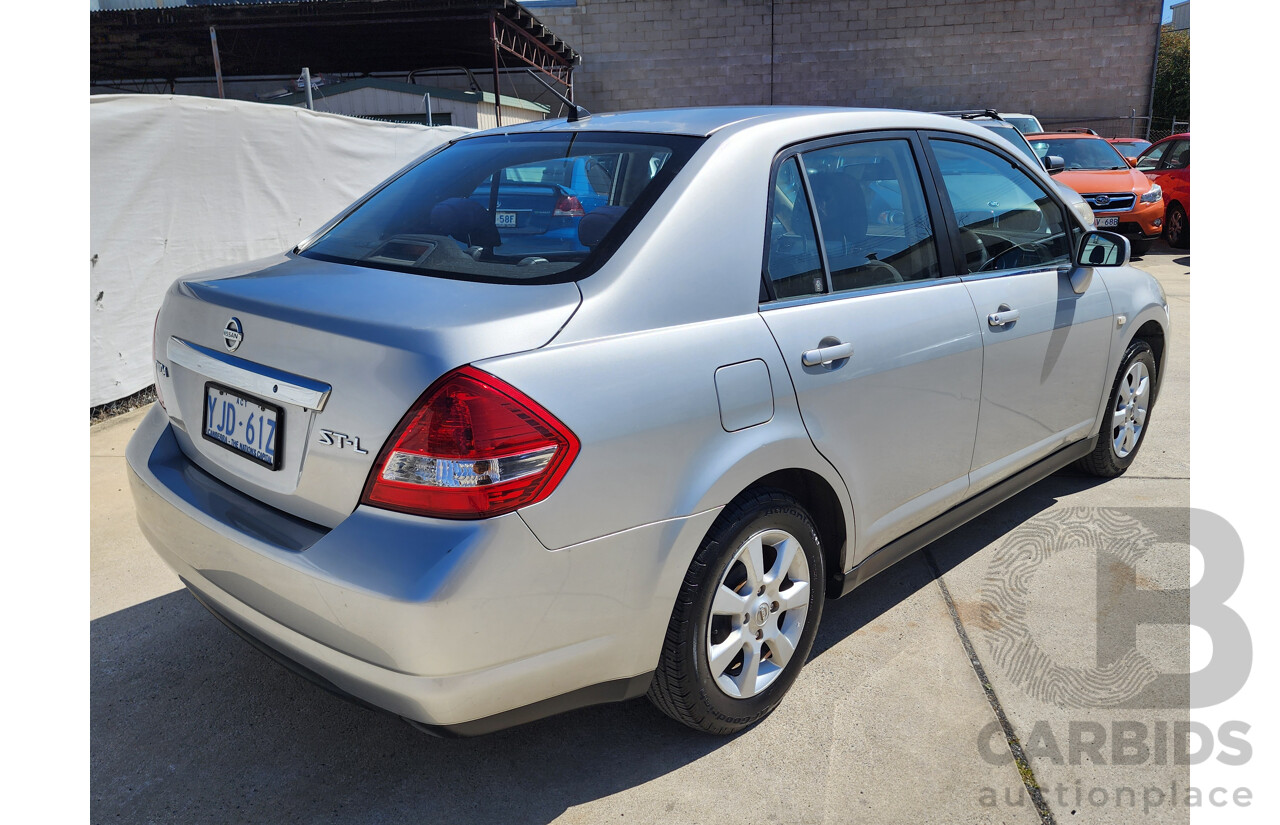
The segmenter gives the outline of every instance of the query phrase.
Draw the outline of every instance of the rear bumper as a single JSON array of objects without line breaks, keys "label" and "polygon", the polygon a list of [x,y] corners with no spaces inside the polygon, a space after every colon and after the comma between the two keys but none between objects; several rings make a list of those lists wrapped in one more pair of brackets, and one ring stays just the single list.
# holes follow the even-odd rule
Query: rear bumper
[{"label": "rear bumper", "polygon": [[182,454],[164,411],[157,405],[142,422],[127,451],[131,484],[140,526],[157,552],[207,607],[234,627],[327,687],[421,724],[462,733],[479,733],[585,704],[624,698],[641,691],[656,663],[672,604],[692,554],[715,512],[636,528],[553,552],[542,546],[517,514],[471,522],[425,519],[361,506],[332,531],[297,519],[242,495],[195,466]]}]

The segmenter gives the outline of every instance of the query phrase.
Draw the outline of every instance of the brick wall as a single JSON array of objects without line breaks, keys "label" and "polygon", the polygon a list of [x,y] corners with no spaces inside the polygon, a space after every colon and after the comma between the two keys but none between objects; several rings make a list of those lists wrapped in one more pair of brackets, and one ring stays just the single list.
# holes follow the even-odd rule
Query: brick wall
[{"label": "brick wall", "polygon": [[578,0],[574,7],[535,7],[534,14],[584,56],[575,75],[576,99],[592,111],[718,104],[803,104],[890,107],[930,110],[987,107],[1038,114],[1043,119],[1082,122],[1105,117],[1147,114],[1154,49],[1157,45],[1161,0],[707,0]]}]

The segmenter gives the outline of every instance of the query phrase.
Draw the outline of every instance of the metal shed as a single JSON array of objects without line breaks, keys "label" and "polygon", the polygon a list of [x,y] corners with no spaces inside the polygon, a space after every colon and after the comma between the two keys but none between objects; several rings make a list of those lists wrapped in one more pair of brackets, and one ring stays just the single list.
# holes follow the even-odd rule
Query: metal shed
[{"label": "metal shed", "polygon": [[573,98],[573,70],[580,62],[579,54],[514,0],[308,0],[212,3],[208,0],[170,0],[158,9],[153,1],[136,0],[143,8],[109,9],[90,12],[90,85],[111,90],[173,92],[180,81],[193,78],[217,78],[220,89],[224,77],[294,77],[302,67],[321,67],[326,72],[356,76],[395,74],[403,76],[414,70],[454,67],[492,76],[495,120],[503,119],[505,75],[532,70]]}]

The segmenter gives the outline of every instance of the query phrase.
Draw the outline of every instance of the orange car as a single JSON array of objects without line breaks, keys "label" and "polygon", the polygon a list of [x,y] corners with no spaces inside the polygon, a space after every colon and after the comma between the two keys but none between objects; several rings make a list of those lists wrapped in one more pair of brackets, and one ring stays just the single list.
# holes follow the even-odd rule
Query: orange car
[{"label": "orange car", "polygon": [[1027,135],[1028,140],[1039,157],[1060,156],[1065,164],[1064,170],[1055,174],[1055,179],[1081,194],[1094,212],[1097,228],[1116,231],[1130,239],[1132,254],[1136,257],[1145,254],[1153,241],[1161,235],[1165,210],[1160,187],[1134,168],[1106,139],[1083,130]]}]

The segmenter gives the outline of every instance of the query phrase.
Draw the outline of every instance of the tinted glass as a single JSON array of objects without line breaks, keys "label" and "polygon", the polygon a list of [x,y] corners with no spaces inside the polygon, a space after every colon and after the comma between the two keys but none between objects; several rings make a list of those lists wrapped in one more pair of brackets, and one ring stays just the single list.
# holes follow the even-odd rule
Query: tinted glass
[{"label": "tinted glass", "polygon": [[1173,141],[1171,147],[1166,154],[1163,168],[1168,169],[1180,169],[1189,168],[1190,162],[1190,147],[1188,141]]},{"label": "tinted glass", "polygon": [[825,276],[820,259],[816,233],[809,204],[796,158],[790,158],[780,166],[773,183],[769,246],[766,270],[777,299],[824,293],[826,289]]},{"label": "tinted glass", "polygon": [[1173,143],[1171,142],[1154,145],[1143,155],[1139,159],[1136,168],[1140,170],[1152,170],[1156,169],[1165,153]]},{"label": "tinted glass", "polygon": [[1008,122],[1014,125],[1014,127],[1024,134],[1035,133],[1043,131],[1037,119],[1033,117],[1016,117],[1007,115],[1003,115],[1004,119]]},{"label": "tinted glass", "polygon": [[974,120],[973,122],[995,133],[1010,143],[1021,153],[1027,157],[1037,166],[1041,166],[1040,159],[1019,131],[1006,123],[1002,123],[998,121],[982,120]]},{"label": "tinted glass", "polygon": [[1099,170],[1128,168],[1127,164],[1111,144],[1101,138],[1083,137],[1084,138],[1034,139],[1029,140],[1038,157],[1057,156],[1064,158],[1066,170],[1080,169]]},{"label": "tinted glass", "polygon": [[1022,170],[993,152],[970,144],[943,140],[931,140],[943,178],[944,186],[960,228],[960,239],[967,273],[991,271],[1067,262],[1071,255],[1071,241],[1065,216],[1057,203]]},{"label": "tinted glass", "polygon": [[308,257],[466,280],[542,282],[573,279],[589,273],[611,252],[699,145],[701,139],[676,136],[585,133],[494,136],[462,140],[414,166],[374,195],[302,253]]},{"label": "tinted glass", "polygon": [[887,140],[856,143],[809,152],[803,154],[834,292],[933,278],[939,275],[938,256],[917,166],[907,140]]},{"label": "tinted glass", "polygon": [[1137,158],[1145,148],[1151,144],[1145,143],[1116,143],[1112,146],[1125,158]]}]

